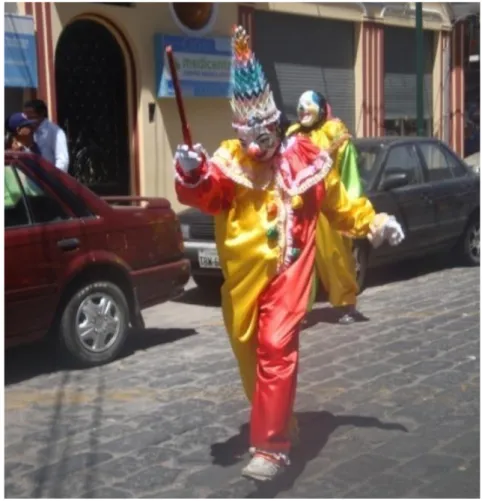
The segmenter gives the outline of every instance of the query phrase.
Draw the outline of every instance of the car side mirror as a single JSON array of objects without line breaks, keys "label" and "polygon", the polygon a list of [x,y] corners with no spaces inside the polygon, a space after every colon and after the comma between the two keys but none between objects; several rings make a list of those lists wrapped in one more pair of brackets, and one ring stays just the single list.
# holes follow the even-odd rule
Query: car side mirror
[{"label": "car side mirror", "polygon": [[381,186],[382,191],[388,191],[405,186],[409,184],[409,178],[407,172],[399,172],[395,173],[391,173],[386,175],[382,181]]}]

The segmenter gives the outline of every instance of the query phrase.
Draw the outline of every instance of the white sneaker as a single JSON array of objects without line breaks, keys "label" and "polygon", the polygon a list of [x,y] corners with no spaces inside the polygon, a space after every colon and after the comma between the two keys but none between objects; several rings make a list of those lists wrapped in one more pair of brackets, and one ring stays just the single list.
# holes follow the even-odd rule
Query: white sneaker
[{"label": "white sneaker", "polygon": [[287,457],[281,454],[266,454],[254,453],[253,457],[248,464],[242,471],[242,476],[250,478],[262,482],[271,481],[283,471],[284,466],[288,464],[288,460]]}]

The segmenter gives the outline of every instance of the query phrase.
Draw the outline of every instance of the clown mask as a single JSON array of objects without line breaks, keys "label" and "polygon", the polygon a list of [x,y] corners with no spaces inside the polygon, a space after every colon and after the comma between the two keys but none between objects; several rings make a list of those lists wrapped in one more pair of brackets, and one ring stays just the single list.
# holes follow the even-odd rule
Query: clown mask
[{"label": "clown mask", "polygon": [[322,119],[325,113],[325,99],[319,93],[312,91],[306,91],[300,97],[297,108],[298,120],[303,127],[311,127],[313,126]]},{"label": "clown mask", "polygon": [[243,127],[242,129],[238,129],[238,137],[244,150],[245,150],[248,156],[254,160],[261,162],[271,159],[274,155],[279,147],[281,142],[279,132],[278,124],[276,123],[265,125],[261,123],[252,123],[247,127]]}]

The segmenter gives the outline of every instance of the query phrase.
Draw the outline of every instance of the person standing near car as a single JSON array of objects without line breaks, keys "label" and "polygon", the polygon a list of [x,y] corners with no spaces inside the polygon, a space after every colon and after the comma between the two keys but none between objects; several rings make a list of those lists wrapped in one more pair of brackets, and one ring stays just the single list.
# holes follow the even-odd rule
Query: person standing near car
[{"label": "person standing near car", "polygon": [[64,172],[68,172],[69,164],[69,155],[66,134],[59,126],[48,119],[48,111],[45,102],[41,100],[36,99],[24,103],[24,112],[28,119],[33,120],[37,123],[34,133],[34,141],[38,144],[42,156],[48,161]]},{"label": "person standing near car", "polygon": [[[337,231],[332,228],[324,214],[320,214],[317,221],[316,240],[316,269],[331,304],[339,313],[339,322],[343,324],[349,324],[355,321],[359,316],[356,307],[358,288],[355,261],[353,256],[352,239],[346,238]],[[341,120],[332,117],[330,106],[323,95],[314,91],[306,91],[300,96],[297,107],[298,121],[288,129],[287,136],[300,134],[309,137],[314,144],[321,149],[326,149],[336,142],[339,138],[348,135],[348,130]],[[341,180],[351,201],[362,207],[371,205],[367,198],[362,197],[362,185],[357,165],[356,152],[351,141],[347,138],[332,154],[333,168]],[[316,296],[316,286],[317,282],[315,273],[313,279],[313,287],[310,305],[312,305]]]}]

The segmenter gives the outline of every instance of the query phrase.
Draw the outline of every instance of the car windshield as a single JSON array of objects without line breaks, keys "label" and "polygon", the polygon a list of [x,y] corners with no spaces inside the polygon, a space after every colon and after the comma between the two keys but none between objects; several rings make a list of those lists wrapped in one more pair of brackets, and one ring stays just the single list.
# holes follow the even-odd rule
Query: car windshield
[{"label": "car windshield", "polygon": [[379,151],[379,145],[366,143],[367,144],[359,143],[355,143],[355,147],[357,151],[359,173],[365,189],[369,185],[373,178],[375,174],[376,170],[376,161],[377,155]]}]

